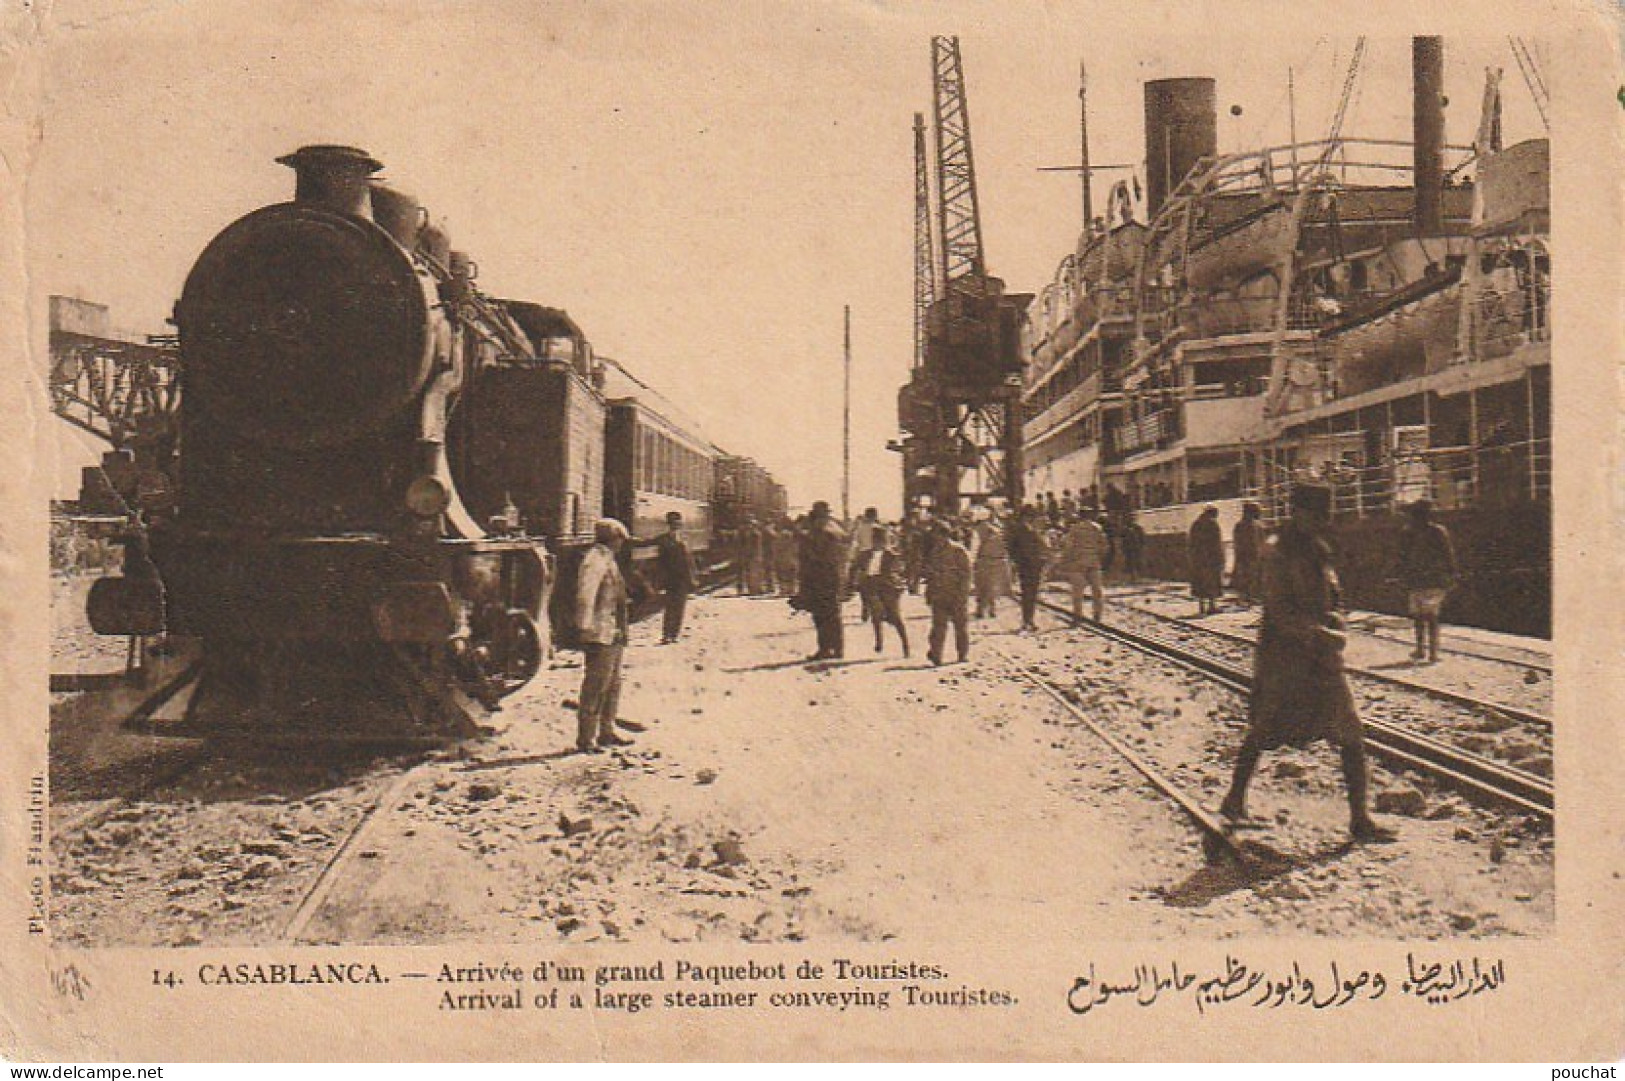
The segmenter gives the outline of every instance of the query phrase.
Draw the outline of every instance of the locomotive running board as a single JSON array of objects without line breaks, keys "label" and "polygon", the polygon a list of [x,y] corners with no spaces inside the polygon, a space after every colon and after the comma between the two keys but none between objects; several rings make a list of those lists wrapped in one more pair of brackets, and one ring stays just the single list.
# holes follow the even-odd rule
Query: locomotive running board
[{"label": "locomotive running board", "polygon": [[312,687],[304,709],[258,701],[204,659],[193,662],[184,673],[149,696],[124,725],[125,730],[154,736],[205,740],[222,744],[294,744],[298,746],[424,748],[442,747],[491,733],[479,723],[488,714],[484,707],[462,692],[450,674],[438,681],[401,649],[380,646],[368,673],[356,681],[354,708],[334,704],[331,688]]}]

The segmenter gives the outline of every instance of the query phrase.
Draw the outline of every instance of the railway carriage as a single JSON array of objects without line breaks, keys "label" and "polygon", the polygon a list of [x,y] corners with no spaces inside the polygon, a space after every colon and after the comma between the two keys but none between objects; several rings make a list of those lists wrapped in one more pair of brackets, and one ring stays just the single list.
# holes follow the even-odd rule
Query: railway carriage
[{"label": "railway carriage", "polygon": [[[605,389],[609,402],[605,433],[604,507],[607,514],[625,524],[634,537],[647,539],[665,531],[665,516],[673,511],[683,514],[683,534],[692,552],[703,553],[712,547],[712,484],[717,449],[668,402],[615,361],[605,361]],[[653,558],[650,549],[637,549],[636,559]]]}]

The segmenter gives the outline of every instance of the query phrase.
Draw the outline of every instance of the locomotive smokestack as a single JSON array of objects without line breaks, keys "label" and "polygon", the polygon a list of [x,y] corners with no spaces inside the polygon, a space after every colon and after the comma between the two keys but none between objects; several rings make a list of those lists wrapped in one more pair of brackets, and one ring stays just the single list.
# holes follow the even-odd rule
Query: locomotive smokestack
[{"label": "locomotive smokestack", "polygon": [[1415,197],[1414,222],[1418,236],[1438,235],[1442,230],[1443,142],[1444,127],[1443,56],[1442,38],[1435,36],[1413,37],[1413,178]]},{"label": "locomotive smokestack", "polygon": [[314,145],[301,148],[292,154],[277,158],[278,163],[294,168],[296,175],[295,202],[319,207],[352,216],[372,220],[369,176],[383,168],[382,164],[360,149],[344,146]]},{"label": "locomotive smokestack", "polygon": [[1148,81],[1144,87],[1148,217],[1154,217],[1168,197],[1200,158],[1214,156],[1217,151],[1217,121],[1215,81],[1211,78],[1173,78]]}]

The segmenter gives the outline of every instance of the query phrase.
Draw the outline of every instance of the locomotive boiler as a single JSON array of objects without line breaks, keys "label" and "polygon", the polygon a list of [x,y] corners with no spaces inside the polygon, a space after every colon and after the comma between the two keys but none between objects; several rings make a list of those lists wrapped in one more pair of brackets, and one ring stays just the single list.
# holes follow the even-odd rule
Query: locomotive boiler
[{"label": "locomotive boiler", "polygon": [[[473,267],[411,198],[372,179],[381,163],[353,147],[309,146],[278,160],[297,174],[294,199],[251,212],[222,231],[197,258],[175,310],[182,367],[179,497],[173,518],[151,524],[151,554],[164,583],[167,630],[202,643],[198,680],[177,730],[209,734],[230,728],[347,737],[473,735],[485,710],[525,683],[539,666],[544,642],[536,624],[545,600],[548,563],[537,540],[488,534],[464,506],[447,447],[450,416],[479,369],[527,353],[531,343],[509,314],[475,288]],[[91,615],[105,632],[131,612],[114,597]]]}]

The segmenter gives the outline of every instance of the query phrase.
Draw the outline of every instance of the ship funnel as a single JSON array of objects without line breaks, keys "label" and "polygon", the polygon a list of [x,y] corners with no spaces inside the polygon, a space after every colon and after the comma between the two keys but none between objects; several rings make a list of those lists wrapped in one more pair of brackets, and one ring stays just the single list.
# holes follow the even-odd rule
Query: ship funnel
[{"label": "ship funnel", "polygon": [[1444,139],[1443,52],[1442,38],[1435,36],[1413,37],[1413,142],[1414,224],[1418,236],[1435,236],[1442,232],[1443,145]]},{"label": "ship funnel", "polygon": [[312,145],[275,160],[294,169],[296,176],[295,203],[314,206],[371,221],[372,213],[369,177],[382,168],[382,164],[360,149],[344,146]]},{"label": "ship funnel", "polygon": [[1201,158],[1217,154],[1217,118],[1215,81],[1211,78],[1172,78],[1145,82],[1144,88],[1148,218],[1154,218],[1168,197]]}]

